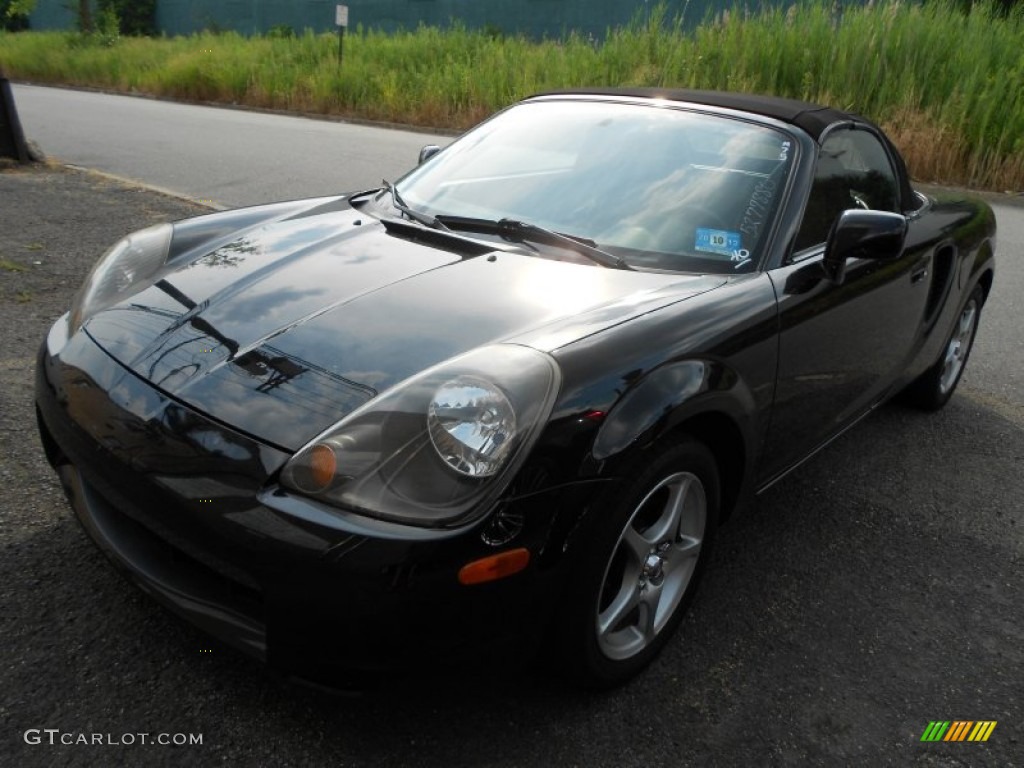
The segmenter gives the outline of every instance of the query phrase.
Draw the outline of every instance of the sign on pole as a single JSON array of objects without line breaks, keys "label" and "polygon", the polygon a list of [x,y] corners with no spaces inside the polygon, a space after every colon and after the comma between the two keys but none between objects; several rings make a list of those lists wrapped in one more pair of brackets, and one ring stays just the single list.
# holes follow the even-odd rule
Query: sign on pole
[{"label": "sign on pole", "polygon": [[343,48],[344,32],[349,22],[349,8],[345,5],[336,5],[336,26],[338,27],[339,41],[339,67],[341,66],[343,57]]}]

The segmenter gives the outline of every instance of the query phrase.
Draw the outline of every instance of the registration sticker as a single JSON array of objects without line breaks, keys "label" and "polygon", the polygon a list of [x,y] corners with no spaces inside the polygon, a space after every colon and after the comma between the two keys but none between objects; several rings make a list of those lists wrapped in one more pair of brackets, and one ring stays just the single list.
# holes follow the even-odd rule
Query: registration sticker
[{"label": "registration sticker", "polygon": [[696,229],[695,251],[708,252],[730,257],[741,248],[741,234],[737,232],[704,228]]}]

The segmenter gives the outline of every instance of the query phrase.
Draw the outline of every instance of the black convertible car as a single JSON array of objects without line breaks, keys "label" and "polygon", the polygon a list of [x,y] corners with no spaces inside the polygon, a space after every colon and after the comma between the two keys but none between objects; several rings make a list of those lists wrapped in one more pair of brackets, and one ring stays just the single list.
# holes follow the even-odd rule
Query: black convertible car
[{"label": "black convertible car", "polygon": [[380,189],[213,214],[134,232],[103,255],[40,349],[36,393],[42,443],[86,532],[140,587],[195,624],[291,677],[347,687],[389,671],[431,669],[547,649],[581,682],[608,687],[636,675],[666,643],[690,601],[720,522],[894,394],[933,410],[948,401],[961,376],[994,274],[995,217],[983,201],[929,198],[912,189],[901,156],[875,125],[855,115],[790,100],[708,92],[597,90],[538,95],[501,112],[443,149],[426,147],[415,170]]}]

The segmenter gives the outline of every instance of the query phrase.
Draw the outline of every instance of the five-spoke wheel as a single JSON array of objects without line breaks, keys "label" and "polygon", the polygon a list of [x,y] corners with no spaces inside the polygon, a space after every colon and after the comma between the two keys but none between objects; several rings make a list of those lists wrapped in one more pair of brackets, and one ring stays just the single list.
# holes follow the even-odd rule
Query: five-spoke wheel
[{"label": "five-spoke wheel", "polygon": [[942,361],[942,368],[939,379],[939,388],[942,393],[951,392],[959,379],[971,347],[977,326],[977,321],[980,308],[978,301],[973,295],[964,308],[951,336]]},{"label": "five-spoke wheel", "polygon": [[657,636],[677,608],[693,576],[702,546],[707,517],[707,499],[701,479],[691,472],[676,472],[659,481],[637,506],[622,532],[606,567],[597,609],[596,628],[598,643],[602,652],[611,659],[625,659],[643,651]]},{"label": "five-spoke wheel", "polygon": [[717,526],[719,510],[719,474],[714,457],[705,445],[682,435],[638,452],[620,469],[621,488],[588,514],[589,530],[580,536],[584,550],[568,593],[559,633],[562,662],[577,680],[593,687],[609,687],[629,680],[655,657],[681,620],[694,593]]},{"label": "five-spoke wheel", "polygon": [[974,341],[984,299],[983,289],[980,285],[975,287],[961,311],[939,359],[904,391],[902,398],[911,404],[926,410],[936,410],[946,404],[952,395],[962,375]]}]

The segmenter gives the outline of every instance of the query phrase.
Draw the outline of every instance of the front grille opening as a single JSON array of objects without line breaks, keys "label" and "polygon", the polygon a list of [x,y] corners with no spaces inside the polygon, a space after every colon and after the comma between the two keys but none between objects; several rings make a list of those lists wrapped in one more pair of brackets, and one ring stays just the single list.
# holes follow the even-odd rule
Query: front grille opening
[{"label": "front grille opening", "polygon": [[264,611],[264,595],[260,590],[241,583],[211,568],[182,550],[163,540],[159,540],[168,562],[176,568],[186,568],[194,571],[210,583],[211,588],[221,593],[225,600],[232,604],[241,603],[248,606],[247,614],[254,618],[262,618]]},{"label": "front grille opening", "polygon": [[261,590],[214,568],[158,535],[120,509],[85,478],[80,478],[97,533],[124,564],[147,580],[174,592],[245,617],[253,622],[264,623],[264,596]]}]

